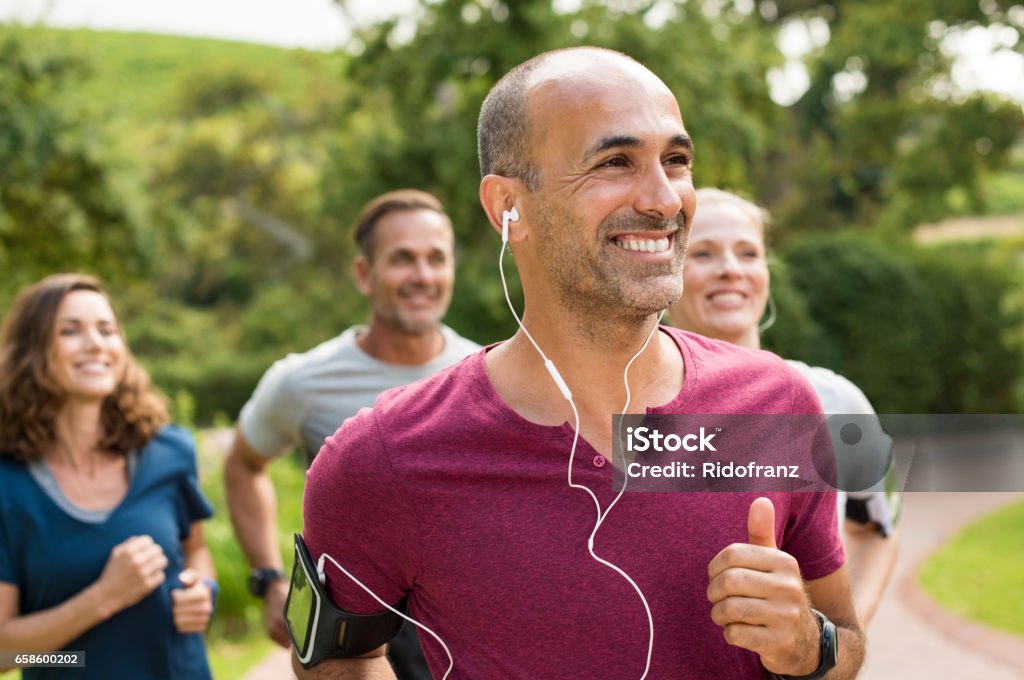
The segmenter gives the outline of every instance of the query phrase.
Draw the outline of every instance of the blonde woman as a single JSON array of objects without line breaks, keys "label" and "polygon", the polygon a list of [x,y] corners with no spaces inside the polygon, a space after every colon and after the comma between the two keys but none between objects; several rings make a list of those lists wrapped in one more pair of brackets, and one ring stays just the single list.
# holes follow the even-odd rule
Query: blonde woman
[{"label": "blonde woman", "polygon": [[[760,321],[769,302],[769,275],[764,234],[769,215],[763,209],[732,193],[711,188],[697,190],[698,208],[693,219],[684,269],[684,287],[682,297],[670,310],[671,321],[681,328],[744,347],[760,348]],[[895,511],[884,493],[863,494],[839,494],[840,517],[845,517],[843,532],[855,606],[862,624],[866,624],[875,612],[894,564],[898,548],[894,525]],[[825,368],[813,367],[798,361],[789,361],[814,387],[827,414],[873,414],[874,410],[860,389],[847,379]]]}]

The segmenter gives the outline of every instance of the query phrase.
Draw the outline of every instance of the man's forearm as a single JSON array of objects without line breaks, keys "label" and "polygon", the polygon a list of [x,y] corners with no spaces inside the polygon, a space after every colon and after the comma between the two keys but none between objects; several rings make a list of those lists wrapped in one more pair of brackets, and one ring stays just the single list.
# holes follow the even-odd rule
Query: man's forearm
[{"label": "man's forearm", "polygon": [[230,517],[236,536],[250,565],[260,568],[281,568],[281,559],[277,541],[276,494],[266,469],[256,470],[232,455],[225,465],[226,494]]},{"label": "man's forearm", "polygon": [[858,628],[849,628],[836,625],[838,638],[839,658],[837,666],[825,677],[829,680],[853,680],[857,675],[864,660],[865,648],[864,632]]},{"label": "man's forearm", "polygon": [[384,655],[371,658],[339,659],[325,661],[308,670],[303,669],[293,651],[291,657],[293,670],[297,678],[301,680],[396,680],[396,676]]}]

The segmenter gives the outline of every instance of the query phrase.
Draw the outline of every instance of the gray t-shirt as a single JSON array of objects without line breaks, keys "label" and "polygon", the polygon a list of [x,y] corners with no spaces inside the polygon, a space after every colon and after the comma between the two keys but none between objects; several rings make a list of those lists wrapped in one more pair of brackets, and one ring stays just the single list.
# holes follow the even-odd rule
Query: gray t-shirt
[{"label": "gray t-shirt", "polygon": [[[867,398],[857,386],[846,378],[826,368],[820,367],[812,367],[803,362],[792,360],[785,360],[789,365],[797,370],[811,383],[821,402],[825,414],[875,415],[875,411]],[[899,511],[900,498],[898,493],[890,493],[879,491],[837,492],[840,522],[846,515],[847,497],[865,503],[868,519],[878,524],[883,534],[887,536],[892,533]]]},{"label": "gray t-shirt", "polygon": [[304,353],[290,355],[274,363],[261,379],[253,394],[240,413],[239,426],[249,445],[258,453],[269,458],[280,456],[297,443],[301,443],[309,464],[328,436],[332,435],[342,423],[363,408],[372,406],[381,391],[417,381],[457,362],[480,349],[479,345],[460,336],[445,325],[440,328],[446,344],[441,353],[424,365],[399,365],[383,362],[364,352],[356,341],[357,335],[366,329],[362,326],[356,326]]}]

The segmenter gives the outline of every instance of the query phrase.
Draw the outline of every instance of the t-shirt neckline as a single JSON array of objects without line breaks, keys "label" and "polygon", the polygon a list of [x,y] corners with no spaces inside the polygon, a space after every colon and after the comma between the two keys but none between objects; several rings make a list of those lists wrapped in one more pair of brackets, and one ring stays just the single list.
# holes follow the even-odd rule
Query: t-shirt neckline
[{"label": "t-shirt neckline", "polygon": [[110,508],[95,510],[85,509],[71,502],[60,487],[49,465],[44,459],[40,458],[32,462],[28,466],[29,473],[45,494],[60,510],[73,519],[88,524],[103,524],[122,507],[132,492],[138,473],[140,458],[139,452],[133,450],[126,455],[126,470],[128,481],[126,492],[118,502]]},{"label": "t-shirt neckline", "polygon": [[[555,426],[543,425],[527,419],[510,406],[497,392],[487,373],[485,361],[486,353],[504,342],[500,341],[486,346],[473,356],[467,363],[482,398],[482,402],[488,406],[496,416],[509,422],[517,429],[528,433],[534,437],[548,439],[572,438],[575,434],[572,425],[567,421]],[[682,331],[669,326],[659,325],[659,331],[664,332],[673,340],[680,352],[684,366],[683,383],[678,393],[668,402],[659,406],[647,408],[645,412],[649,414],[679,413],[687,393],[691,392],[697,380],[695,363]],[[595,451],[592,445],[581,435],[579,441]]]}]

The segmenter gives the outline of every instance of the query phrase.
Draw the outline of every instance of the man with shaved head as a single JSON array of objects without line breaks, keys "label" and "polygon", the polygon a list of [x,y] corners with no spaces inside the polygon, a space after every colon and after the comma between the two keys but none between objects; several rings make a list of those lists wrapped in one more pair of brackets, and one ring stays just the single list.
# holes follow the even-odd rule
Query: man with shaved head
[{"label": "man with shaved head", "polygon": [[[440,639],[420,633],[431,672],[453,678],[678,678],[855,677],[863,656],[863,642],[850,598],[832,495],[821,493],[616,493],[612,486],[613,413],[821,413],[811,387],[777,358],[658,325],[658,314],[679,298],[688,228],[696,207],[692,178],[693,146],[672,93],[651,71],[625,55],[596,48],[574,48],[541,54],[505,74],[483,103],[478,126],[482,205],[491,224],[513,250],[526,301],[517,334],[422,382],[390,392],[343,426],[325,445],[309,473],[304,504],[305,537],[314,560],[326,553],[351,575],[326,564],[326,593],[341,611],[367,615],[384,609],[351,576],[389,605],[405,600],[408,614]],[[302,677],[388,677],[382,647],[358,659],[333,659],[299,672]]]}]

